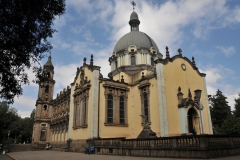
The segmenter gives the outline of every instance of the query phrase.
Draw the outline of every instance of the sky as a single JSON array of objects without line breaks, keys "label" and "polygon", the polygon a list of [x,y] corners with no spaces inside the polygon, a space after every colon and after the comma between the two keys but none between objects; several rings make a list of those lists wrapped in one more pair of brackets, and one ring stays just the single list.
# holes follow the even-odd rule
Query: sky
[{"label": "sky", "polygon": [[[165,59],[166,52],[165,47],[168,46],[171,57],[177,54],[178,47],[182,49],[182,54],[190,59],[194,56],[196,64],[200,71],[207,74],[206,79],[208,95],[214,95],[218,89],[226,96],[232,111],[234,108],[234,100],[240,92],[240,66],[239,62],[240,58],[240,0],[139,0],[135,0],[136,5],[135,10],[139,17],[140,23],[139,30],[149,35],[156,43],[160,51]],[[86,57],[88,64],[92,53],[94,57],[94,65],[101,66],[101,72],[105,78],[110,70],[108,59],[112,54],[114,47],[117,42],[121,37],[130,32],[130,27],[128,23],[133,9],[131,2],[133,0],[66,0],[66,9],[65,14],[55,19],[52,27],[58,31],[49,40],[54,48],[51,50],[52,62],[54,66],[54,78],[56,82],[54,90],[54,97],[62,90],[72,83],[76,74],[77,68],[83,64],[83,58]],[[29,117],[32,111],[35,107],[38,91],[38,85],[31,83],[23,87],[23,95],[15,98],[15,102],[12,106],[17,109],[20,117]],[[30,81],[34,79],[34,75],[29,69],[28,73]],[[47,61],[47,57],[41,61],[42,66]]]}]

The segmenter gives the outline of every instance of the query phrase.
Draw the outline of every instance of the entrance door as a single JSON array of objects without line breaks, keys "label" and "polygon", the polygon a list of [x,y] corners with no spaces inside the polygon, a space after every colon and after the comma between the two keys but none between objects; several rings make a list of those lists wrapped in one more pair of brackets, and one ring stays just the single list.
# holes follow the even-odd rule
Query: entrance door
[{"label": "entrance door", "polygon": [[194,110],[196,109],[190,108],[188,111],[188,132],[191,133],[193,132],[193,126],[196,125],[194,121],[194,120],[197,115],[196,111]]}]

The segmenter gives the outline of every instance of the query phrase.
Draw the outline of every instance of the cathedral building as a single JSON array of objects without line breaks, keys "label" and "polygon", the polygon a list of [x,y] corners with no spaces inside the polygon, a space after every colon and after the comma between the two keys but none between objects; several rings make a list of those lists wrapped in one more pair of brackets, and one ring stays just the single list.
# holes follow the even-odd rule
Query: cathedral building
[{"label": "cathedral building", "polygon": [[137,138],[142,131],[144,126],[149,126],[157,137],[166,137],[192,134],[195,129],[197,134],[212,134],[212,126],[208,101],[208,97],[205,78],[206,74],[200,72],[197,67],[193,58],[190,60],[182,55],[180,48],[177,55],[171,57],[166,46],[166,58],[160,53],[157,45],[151,37],[140,31],[140,21],[137,14],[134,10],[129,17],[130,32],[126,34],[116,43],[111,56],[108,60],[110,64],[111,68],[108,78],[104,78],[101,73],[101,67],[94,64],[93,54],[91,55],[89,64],[86,58],[83,59],[83,64],[77,70],[75,78],[70,86],[62,90],[53,100],[54,83],[54,68],[50,56],[44,66],[43,75],[44,79],[39,85],[39,89],[38,98],[36,102],[36,110],[33,135],[33,144],[38,145],[45,145],[46,143],[57,144],[63,144],[70,139],[73,146],[77,146],[89,139],[96,138],[114,138],[118,137],[133,138]]}]

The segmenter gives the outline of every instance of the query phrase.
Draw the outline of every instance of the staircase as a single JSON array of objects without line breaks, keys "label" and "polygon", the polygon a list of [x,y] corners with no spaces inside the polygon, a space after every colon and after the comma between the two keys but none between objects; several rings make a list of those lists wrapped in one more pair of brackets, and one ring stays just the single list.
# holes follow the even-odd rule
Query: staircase
[{"label": "staircase", "polygon": [[9,146],[10,152],[15,152],[30,151],[31,149],[31,144],[10,144]]}]

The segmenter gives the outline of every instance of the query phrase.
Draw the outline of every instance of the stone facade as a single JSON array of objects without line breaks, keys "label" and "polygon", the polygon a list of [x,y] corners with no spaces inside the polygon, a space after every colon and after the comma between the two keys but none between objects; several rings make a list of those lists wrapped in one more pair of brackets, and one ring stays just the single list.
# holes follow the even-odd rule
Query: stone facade
[{"label": "stone facade", "polygon": [[[197,134],[212,134],[212,129],[207,94],[205,78],[206,74],[200,72],[196,66],[194,58],[191,60],[183,56],[180,48],[177,55],[171,57],[167,46],[166,49],[166,58],[160,53],[154,41],[146,34],[138,30],[140,22],[134,12],[129,23],[131,25],[131,32],[117,43],[109,60],[111,70],[107,79],[103,77],[100,70],[101,67],[94,65],[93,55],[91,55],[89,64],[84,57],[82,66],[78,67],[75,77],[71,85],[59,93],[55,99],[53,99],[53,90],[55,81],[53,79],[53,67],[50,56],[48,61],[44,66],[43,76],[47,77],[40,82],[38,99],[36,103],[36,113],[34,127],[33,143],[37,145],[49,143],[53,144],[53,148],[61,150],[77,151],[82,152],[85,146],[91,145],[88,140],[99,138],[109,138],[124,137],[128,139],[137,138],[142,131],[144,126],[148,125],[151,132],[150,137],[169,137],[183,135],[192,135],[194,126]],[[42,135],[44,128],[46,132],[45,140]],[[137,26],[137,30],[133,29]]]}]

